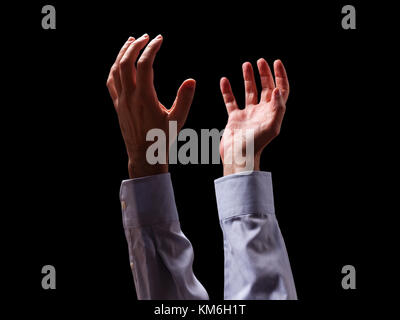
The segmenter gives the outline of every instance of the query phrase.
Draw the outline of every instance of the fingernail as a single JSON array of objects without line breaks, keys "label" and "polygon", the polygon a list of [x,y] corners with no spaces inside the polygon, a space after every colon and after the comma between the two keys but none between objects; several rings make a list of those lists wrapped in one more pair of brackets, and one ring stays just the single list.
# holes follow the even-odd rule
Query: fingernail
[{"label": "fingernail", "polygon": [[156,38],[157,39],[162,39],[162,37],[160,33]]},{"label": "fingernail", "polygon": [[143,38],[145,39],[149,37],[147,33],[146,33],[142,35],[142,39]]},{"label": "fingernail", "polygon": [[280,90],[279,88],[276,88],[275,93],[276,97],[279,97],[281,95]]},{"label": "fingernail", "polygon": [[135,40],[134,39],[133,37],[129,37],[128,40],[129,41]]},{"label": "fingernail", "polygon": [[190,78],[185,81],[185,85],[186,89],[193,89],[196,85],[196,81],[194,79]]}]

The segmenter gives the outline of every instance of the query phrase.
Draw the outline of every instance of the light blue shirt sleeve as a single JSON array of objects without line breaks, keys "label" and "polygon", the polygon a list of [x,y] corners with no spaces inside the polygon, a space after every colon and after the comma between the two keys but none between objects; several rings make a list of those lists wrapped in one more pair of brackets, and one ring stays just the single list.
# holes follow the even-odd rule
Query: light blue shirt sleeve
[{"label": "light blue shirt sleeve", "polygon": [[296,289],[284,241],[275,215],[271,175],[269,172],[254,171],[231,175],[215,180],[215,187],[220,223],[223,233],[225,265],[224,270],[224,299],[250,300],[267,299],[275,300],[290,299],[297,299]]},{"label": "light blue shirt sleeve", "polygon": [[194,256],[192,245],[181,230],[176,207],[172,185],[169,173],[165,173],[136,179],[124,180],[121,185],[120,194],[124,228],[129,250],[129,257],[138,299],[172,299],[176,300],[187,299],[193,300],[208,299],[208,293],[194,275],[192,267]]}]

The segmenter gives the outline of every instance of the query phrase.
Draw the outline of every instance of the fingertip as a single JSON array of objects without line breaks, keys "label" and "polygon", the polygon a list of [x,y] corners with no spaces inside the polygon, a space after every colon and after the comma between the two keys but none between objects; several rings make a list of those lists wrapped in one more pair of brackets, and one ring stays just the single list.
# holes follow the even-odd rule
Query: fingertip
[{"label": "fingertip", "polygon": [[163,36],[160,34],[158,35],[154,38],[152,39],[151,43],[153,43],[157,46],[161,46],[163,42]]},{"label": "fingertip", "polygon": [[257,61],[257,65],[261,65],[266,63],[266,60],[263,58],[259,58]]},{"label": "fingertip", "polygon": [[182,85],[182,88],[189,89],[194,89],[196,86],[196,81],[194,79],[190,78],[186,80],[185,80]]},{"label": "fingertip", "polygon": [[220,90],[223,91],[224,82],[226,81],[226,77],[221,77],[219,82],[220,86]]},{"label": "fingertip", "polygon": [[242,66],[242,67],[244,71],[249,70],[250,67],[251,69],[251,63],[247,61],[243,63]]},{"label": "fingertip", "polygon": [[230,88],[230,84],[228,78],[224,77],[222,77],[220,81],[220,87],[222,92],[224,93],[229,92]]},{"label": "fingertip", "polygon": [[283,65],[282,61],[279,59],[278,59],[274,61],[274,68],[278,69],[282,69],[284,68]]},{"label": "fingertip", "polygon": [[146,43],[149,39],[149,38],[148,34],[143,34],[143,35],[135,40],[136,44],[137,42],[141,42]]},{"label": "fingertip", "polygon": [[253,80],[254,77],[252,64],[249,62],[245,62],[243,65],[243,76],[244,80],[249,81]]},{"label": "fingertip", "polygon": [[191,88],[195,88],[196,86],[196,81],[193,79],[191,78],[187,80],[187,85]]},{"label": "fingertip", "polygon": [[163,38],[161,34],[159,34],[159,35],[152,39],[147,45],[150,45],[150,43],[157,48],[160,48],[163,42]]}]

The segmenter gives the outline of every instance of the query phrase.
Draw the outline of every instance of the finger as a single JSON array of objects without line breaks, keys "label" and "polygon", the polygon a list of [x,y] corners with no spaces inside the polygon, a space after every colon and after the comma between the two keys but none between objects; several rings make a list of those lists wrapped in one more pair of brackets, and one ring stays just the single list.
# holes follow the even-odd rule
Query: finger
[{"label": "finger", "polygon": [[272,94],[271,102],[273,111],[275,112],[276,117],[277,129],[279,129],[285,112],[286,108],[283,96],[279,88],[275,88]]},{"label": "finger", "polygon": [[115,80],[114,77],[110,77],[110,75],[107,81],[107,87],[109,91],[109,93],[113,101],[114,102],[118,97],[118,95],[115,84]]},{"label": "finger", "polygon": [[136,79],[136,75],[135,62],[140,52],[147,43],[149,38],[147,34],[145,34],[138,39],[132,42],[120,60],[119,65],[119,69],[121,80],[122,89],[129,91],[133,90],[135,87]]},{"label": "finger", "polygon": [[252,66],[249,62],[245,62],[242,67],[243,71],[243,76],[245,84],[245,97],[246,105],[257,104],[258,102],[258,98],[257,89]]},{"label": "finger", "polygon": [[129,37],[128,39],[120,50],[114,63],[110,70],[107,81],[107,86],[109,90],[109,93],[114,101],[117,97],[120,91],[121,87],[118,64],[119,64],[119,61],[131,43],[134,39],[133,37]]},{"label": "finger", "polygon": [[272,74],[269,66],[266,60],[262,58],[260,58],[257,62],[261,83],[262,90],[261,95],[261,100],[268,102],[271,98],[272,92],[275,87],[275,86]]},{"label": "finger", "polygon": [[274,63],[274,69],[276,85],[280,90],[281,91],[284,102],[286,102],[288,98],[289,92],[289,84],[287,75],[283,64],[280,60],[276,60]]},{"label": "finger", "polygon": [[178,128],[181,128],[185,122],[192,103],[195,91],[196,81],[192,79],[188,79],[183,82],[179,89],[174,103],[171,109],[169,119],[177,121]]},{"label": "finger", "polygon": [[140,57],[137,64],[137,82],[138,86],[141,86],[145,88],[154,88],[153,81],[153,65],[156,54],[160,48],[163,40],[162,36],[159,35],[151,41],[146,47]]},{"label": "finger", "polygon": [[120,93],[122,88],[119,70],[119,66],[118,68],[121,59],[126,51],[129,47],[134,40],[135,42],[135,38],[131,37],[129,37],[127,41],[123,46],[118,54],[113,67],[111,68],[113,69],[115,86],[117,92]]},{"label": "finger", "polygon": [[119,62],[130,45],[136,39],[133,37],[129,37],[128,39],[120,50],[115,61],[115,64],[118,65],[119,63]]},{"label": "finger", "polygon": [[224,101],[228,114],[228,115],[234,110],[239,109],[235,98],[229,81],[227,78],[223,77],[220,81],[220,89],[223,96]]}]

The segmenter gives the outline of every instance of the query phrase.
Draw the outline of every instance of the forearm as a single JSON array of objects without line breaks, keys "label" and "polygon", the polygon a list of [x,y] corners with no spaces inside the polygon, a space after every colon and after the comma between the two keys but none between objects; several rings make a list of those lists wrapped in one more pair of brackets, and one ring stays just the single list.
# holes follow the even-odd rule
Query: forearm
[{"label": "forearm", "polygon": [[224,239],[225,273],[224,299],[297,299],[292,273],[284,241],[275,215],[272,190],[272,182],[270,172],[244,172],[217,179],[215,183],[219,217]]},{"label": "forearm", "polygon": [[[252,170],[249,170],[248,166],[246,164],[240,165],[239,165],[234,161],[232,161],[232,164],[223,164],[223,175],[226,176],[233,174],[234,174],[247,171],[260,171],[260,162],[261,154],[256,154],[253,161],[254,165]],[[250,159],[246,159],[247,162]]]},{"label": "forearm", "polygon": [[192,266],[194,255],[192,246],[181,230],[169,173],[152,176],[123,181],[121,186],[120,197],[122,205],[123,221],[125,233],[128,244],[130,261],[138,299],[208,299],[207,293],[193,273]]},{"label": "forearm", "polygon": [[149,176],[166,173],[168,172],[168,164],[150,164],[147,162],[145,157],[142,157],[140,161],[135,161],[135,162],[131,160],[128,161],[128,170],[130,179],[138,178],[142,177]]}]

